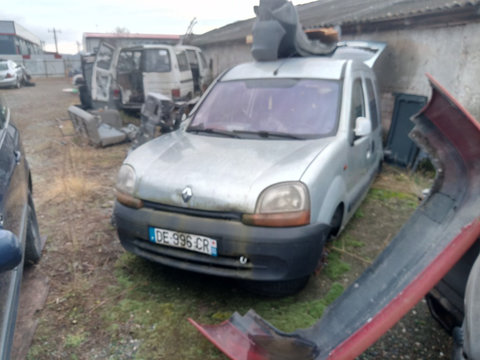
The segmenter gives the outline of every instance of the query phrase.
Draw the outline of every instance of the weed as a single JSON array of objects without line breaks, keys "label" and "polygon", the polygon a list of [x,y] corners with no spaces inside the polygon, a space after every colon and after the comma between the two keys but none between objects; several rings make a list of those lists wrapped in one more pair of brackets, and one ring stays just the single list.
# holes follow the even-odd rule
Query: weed
[{"label": "weed", "polygon": [[386,205],[395,209],[399,206],[405,206],[412,209],[416,209],[419,203],[417,198],[414,194],[384,189],[372,188],[369,195],[372,199],[375,199],[380,201]]},{"label": "weed", "polygon": [[365,216],[364,212],[360,209],[359,209],[355,212],[354,217],[355,218],[360,219],[364,217]]},{"label": "weed", "polygon": [[73,334],[68,335],[65,340],[65,347],[68,348],[76,348],[78,347],[85,341],[89,334],[85,332],[81,331],[79,333]]},{"label": "weed", "polygon": [[346,262],[342,261],[340,252],[332,251],[328,254],[327,261],[327,265],[324,270],[327,277],[333,280],[337,280],[341,276],[350,270],[351,266]]}]

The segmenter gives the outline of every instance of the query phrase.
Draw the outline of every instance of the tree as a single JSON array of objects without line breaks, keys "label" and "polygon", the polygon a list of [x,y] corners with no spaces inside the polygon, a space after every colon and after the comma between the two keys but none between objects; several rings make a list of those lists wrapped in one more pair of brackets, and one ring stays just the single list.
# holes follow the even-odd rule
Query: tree
[{"label": "tree", "polygon": [[129,34],[130,32],[128,28],[124,27],[117,26],[114,31],[114,33],[119,34]]}]

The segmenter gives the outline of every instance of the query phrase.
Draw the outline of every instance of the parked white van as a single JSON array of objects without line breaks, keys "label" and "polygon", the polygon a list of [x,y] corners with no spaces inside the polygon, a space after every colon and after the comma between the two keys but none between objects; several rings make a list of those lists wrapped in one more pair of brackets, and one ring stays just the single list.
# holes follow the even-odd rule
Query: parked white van
[{"label": "parked white van", "polygon": [[[199,93],[211,77],[211,73],[199,48],[189,46],[153,45],[139,45],[117,48],[105,42],[100,44],[93,69],[91,89],[91,96],[93,101],[111,107],[115,106],[120,108],[139,109],[144,102],[146,94],[151,92],[158,93],[169,97],[173,100],[188,99],[195,95],[195,79]],[[189,64],[193,63],[193,69]]]}]

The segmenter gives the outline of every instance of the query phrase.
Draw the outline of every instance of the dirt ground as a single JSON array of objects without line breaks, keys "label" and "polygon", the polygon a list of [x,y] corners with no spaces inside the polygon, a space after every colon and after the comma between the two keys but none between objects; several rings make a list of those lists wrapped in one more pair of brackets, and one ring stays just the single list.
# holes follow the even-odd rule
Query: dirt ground
[{"label": "dirt ground", "polygon": [[[64,79],[42,79],[34,87],[0,91],[7,101],[22,135],[24,145],[33,176],[34,197],[42,235],[49,237],[42,260],[35,270],[50,278],[50,288],[46,305],[35,316],[40,322],[28,356],[29,360],[73,359],[226,359],[213,346],[201,337],[185,320],[190,317],[213,323],[226,319],[235,309],[242,313],[252,307],[282,330],[291,331],[290,326],[304,326],[316,320],[315,310],[326,305],[315,302],[336,286],[344,288],[355,279],[396,233],[416,206],[415,197],[426,181],[417,182],[396,169],[387,170],[377,181],[372,191],[343,235],[329,249],[329,263],[321,275],[314,277],[299,295],[285,300],[265,301],[247,294],[227,281],[212,282],[210,278],[163,269],[123,252],[110,221],[114,199],[114,184],[117,171],[128,150],[128,143],[103,149],[91,147],[75,135],[67,116],[67,107],[78,102],[78,97],[61,90],[72,86]],[[448,336],[430,317],[425,302],[421,303],[363,355],[360,359],[434,359],[449,358],[451,342]],[[297,318],[303,318],[305,308],[312,318],[296,322]],[[411,194],[406,198],[397,194]],[[372,228],[372,220],[379,225]]]}]

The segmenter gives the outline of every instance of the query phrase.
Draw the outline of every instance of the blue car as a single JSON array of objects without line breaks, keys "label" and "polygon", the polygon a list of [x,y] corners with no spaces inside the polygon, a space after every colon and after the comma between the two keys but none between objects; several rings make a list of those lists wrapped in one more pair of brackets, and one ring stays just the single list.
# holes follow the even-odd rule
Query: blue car
[{"label": "blue car", "polygon": [[0,360],[9,359],[11,350],[18,306],[20,287],[24,264],[35,264],[41,259],[42,242],[40,238],[32,195],[32,184],[30,171],[20,139],[19,132],[13,123],[10,111],[0,96]]}]

